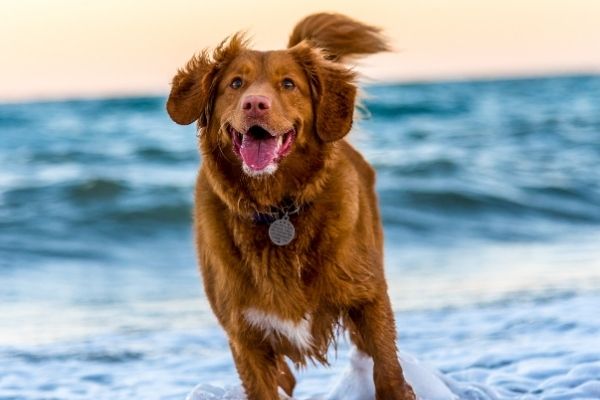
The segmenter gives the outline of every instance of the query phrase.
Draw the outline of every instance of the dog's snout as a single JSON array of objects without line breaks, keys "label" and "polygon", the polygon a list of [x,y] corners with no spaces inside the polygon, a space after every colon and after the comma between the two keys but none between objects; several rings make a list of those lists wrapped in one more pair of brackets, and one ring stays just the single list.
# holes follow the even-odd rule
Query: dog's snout
[{"label": "dog's snout", "polygon": [[244,98],[242,104],[242,108],[245,114],[249,116],[256,117],[262,116],[266,114],[271,107],[271,101],[269,97],[258,95],[249,95]]}]

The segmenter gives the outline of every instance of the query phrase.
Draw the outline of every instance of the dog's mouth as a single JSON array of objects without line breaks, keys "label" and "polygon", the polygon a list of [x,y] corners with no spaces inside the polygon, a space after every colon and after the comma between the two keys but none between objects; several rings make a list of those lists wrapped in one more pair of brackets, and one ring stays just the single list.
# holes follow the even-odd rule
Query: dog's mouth
[{"label": "dog's mouth", "polygon": [[232,139],[234,153],[240,157],[245,167],[250,169],[251,172],[259,173],[268,169],[268,167],[275,165],[290,152],[293,143],[296,135],[296,130],[293,128],[282,134],[275,134],[263,127],[258,125],[253,125],[245,132],[240,132],[228,124],[228,131]]}]

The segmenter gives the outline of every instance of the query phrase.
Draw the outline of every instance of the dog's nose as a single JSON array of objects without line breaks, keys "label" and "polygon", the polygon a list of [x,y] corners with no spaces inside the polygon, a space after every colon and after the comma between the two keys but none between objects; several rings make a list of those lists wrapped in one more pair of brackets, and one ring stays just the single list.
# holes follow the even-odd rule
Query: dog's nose
[{"label": "dog's nose", "polygon": [[259,117],[265,115],[271,107],[271,101],[268,97],[259,95],[248,95],[243,99],[242,106],[244,113],[248,116],[255,117]]}]

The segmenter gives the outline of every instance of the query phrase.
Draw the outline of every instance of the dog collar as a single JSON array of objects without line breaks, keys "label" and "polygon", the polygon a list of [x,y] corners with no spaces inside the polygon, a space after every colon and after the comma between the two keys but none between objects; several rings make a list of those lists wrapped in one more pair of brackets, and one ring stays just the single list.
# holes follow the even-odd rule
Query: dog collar
[{"label": "dog collar", "polygon": [[270,210],[266,212],[256,212],[252,215],[252,219],[255,224],[265,224],[270,225],[275,221],[282,218],[287,215],[288,216],[298,214],[301,208],[290,198],[285,198],[281,205],[277,206],[271,206]]},{"label": "dog collar", "polygon": [[296,204],[296,203],[290,200],[291,201],[285,201],[283,205],[279,207],[272,207],[270,211],[266,213],[260,213],[258,212],[253,215],[253,221],[257,224],[269,224],[268,234],[272,243],[278,246],[287,246],[295,237],[295,228],[290,220],[290,216],[299,212],[300,208]]}]

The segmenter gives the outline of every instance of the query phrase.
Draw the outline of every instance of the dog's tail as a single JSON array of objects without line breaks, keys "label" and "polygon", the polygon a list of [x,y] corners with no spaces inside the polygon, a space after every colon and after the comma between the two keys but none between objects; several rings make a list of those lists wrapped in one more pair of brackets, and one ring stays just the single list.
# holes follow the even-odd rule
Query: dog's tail
[{"label": "dog's tail", "polygon": [[324,50],[329,60],[336,61],[343,61],[347,58],[366,55],[390,50],[388,42],[381,32],[380,28],[364,24],[341,14],[331,13],[318,13],[307,16],[296,25],[289,39],[288,49],[303,41],[307,41],[313,45]]}]

